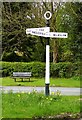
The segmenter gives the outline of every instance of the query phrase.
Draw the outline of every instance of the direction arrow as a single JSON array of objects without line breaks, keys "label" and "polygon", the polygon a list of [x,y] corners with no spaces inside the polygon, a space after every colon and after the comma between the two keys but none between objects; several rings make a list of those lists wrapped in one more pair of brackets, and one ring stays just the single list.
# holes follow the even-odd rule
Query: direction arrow
[{"label": "direction arrow", "polygon": [[45,37],[47,35],[45,34],[47,33],[43,32],[33,30],[29,32],[29,34],[39,36]]},{"label": "direction arrow", "polygon": [[46,33],[45,36],[46,37],[59,38],[67,38],[68,37],[68,33],[60,32],[48,32],[50,33]]},{"label": "direction arrow", "polygon": [[31,34],[33,32],[31,31],[42,32],[49,32],[50,31],[50,27],[42,27],[40,28],[30,28],[26,29],[26,34]]}]

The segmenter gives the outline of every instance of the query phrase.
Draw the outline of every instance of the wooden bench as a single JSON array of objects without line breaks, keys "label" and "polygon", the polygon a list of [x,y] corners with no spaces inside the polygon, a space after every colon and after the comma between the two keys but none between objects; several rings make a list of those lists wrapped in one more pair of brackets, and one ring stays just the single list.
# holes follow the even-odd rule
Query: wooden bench
[{"label": "wooden bench", "polygon": [[22,80],[23,83],[23,79],[28,78],[30,83],[31,72],[13,72],[13,76],[12,77],[15,81],[16,83],[16,79],[19,78]]}]

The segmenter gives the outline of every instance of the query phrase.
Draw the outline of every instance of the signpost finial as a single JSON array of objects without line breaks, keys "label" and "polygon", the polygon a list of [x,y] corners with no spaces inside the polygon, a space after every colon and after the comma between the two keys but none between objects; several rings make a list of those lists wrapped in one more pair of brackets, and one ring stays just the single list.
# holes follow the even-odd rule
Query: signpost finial
[{"label": "signpost finial", "polygon": [[45,19],[48,20],[52,17],[52,13],[50,11],[46,11],[44,15]]}]

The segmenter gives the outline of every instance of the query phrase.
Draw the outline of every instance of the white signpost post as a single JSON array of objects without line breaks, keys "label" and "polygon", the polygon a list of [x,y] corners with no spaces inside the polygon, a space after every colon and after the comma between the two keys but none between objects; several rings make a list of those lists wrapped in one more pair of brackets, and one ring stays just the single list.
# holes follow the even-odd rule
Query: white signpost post
[{"label": "white signpost post", "polygon": [[26,34],[36,35],[37,36],[41,36],[46,38],[46,68],[45,83],[45,95],[49,95],[49,91],[50,77],[50,64],[49,66],[50,61],[49,48],[50,50],[49,41],[50,36],[52,38],[67,38],[68,37],[68,33],[60,32],[50,32],[49,22],[49,18],[50,19],[52,15],[50,11],[47,11],[44,15],[44,16],[47,21],[46,20],[47,23],[46,24],[47,26],[46,27],[38,28],[30,28],[26,29]]}]

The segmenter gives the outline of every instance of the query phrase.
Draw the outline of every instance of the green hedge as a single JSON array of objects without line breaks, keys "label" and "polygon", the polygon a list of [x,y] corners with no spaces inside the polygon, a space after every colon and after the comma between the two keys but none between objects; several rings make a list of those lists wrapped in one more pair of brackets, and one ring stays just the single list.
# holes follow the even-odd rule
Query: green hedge
[{"label": "green hedge", "polygon": [[[0,65],[2,65],[2,70],[0,70],[0,73],[1,71],[3,77],[8,76],[12,76],[12,73],[16,71],[19,72],[27,72],[31,71],[32,72],[32,76],[35,77],[44,77],[45,75],[45,63],[39,62],[28,62],[30,63],[22,62],[0,62]],[[50,66],[50,76],[53,77],[65,77],[67,78],[75,76],[79,76],[80,74],[80,63],[75,63],[65,62],[61,62],[59,63],[51,63]]]}]

